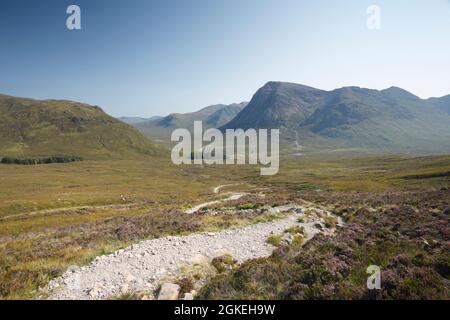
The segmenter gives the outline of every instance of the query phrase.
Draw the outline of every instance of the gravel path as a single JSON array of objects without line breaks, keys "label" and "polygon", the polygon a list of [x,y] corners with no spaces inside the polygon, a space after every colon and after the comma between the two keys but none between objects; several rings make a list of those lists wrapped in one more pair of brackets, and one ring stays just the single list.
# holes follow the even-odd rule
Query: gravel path
[{"label": "gravel path", "polygon": [[[296,208],[297,215],[293,212],[285,218],[266,223],[255,224],[241,229],[230,229],[215,233],[200,233],[179,237],[167,237],[144,241],[109,255],[97,257],[91,264],[85,267],[70,269],[62,276],[50,282],[48,287],[50,299],[106,299],[119,294],[124,291],[134,292],[146,290],[151,292],[157,289],[163,277],[176,274],[181,264],[191,261],[197,255],[201,255],[210,259],[228,252],[240,262],[254,258],[269,256],[275,248],[266,242],[267,238],[272,234],[280,234],[288,228],[297,225],[304,226],[310,238],[319,231],[315,229],[313,220],[307,224],[301,224],[297,222],[299,213],[302,209]],[[290,208],[280,207],[279,212]]]},{"label": "gravel path", "polygon": [[[203,208],[207,206],[224,202],[237,200],[244,196],[246,194],[242,193],[238,193],[240,194],[232,194],[228,197],[222,200],[219,200],[207,202],[200,204],[185,211],[186,214],[192,214]],[[219,192],[218,190],[217,194]]]},{"label": "gravel path", "polygon": [[238,183],[234,184],[230,184],[222,185],[218,186],[213,189],[213,193],[217,194],[220,193],[220,190],[225,187],[227,187],[239,185]]},{"label": "gravel path", "polygon": [[[323,231],[323,224],[318,217],[308,217],[307,222],[299,223],[297,218],[305,212],[305,207],[288,205],[269,209],[275,213],[284,212],[288,217],[269,222],[256,224],[240,229],[229,229],[214,233],[205,232],[176,237],[166,237],[144,241],[109,255],[99,256],[90,265],[83,267],[72,267],[62,276],[51,281],[47,287],[48,299],[88,300],[97,299],[108,299],[126,292],[155,292],[165,278],[176,275],[180,272],[180,267],[192,264],[195,259],[209,260],[226,253],[230,254],[240,263],[250,259],[269,256],[276,247],[267,243],[267,239],[271,234],[280,235],[287,229],[294,226],[302,226],[306,232],[308,240],[320,232],[333,232],[329,230]],[[203,203],[186,211],[187,214],[193,213],[205,206],[222,202],[236,200],[242,197],[246,193],[237,193],[220,200]],[[224,185],[214,188],[213,193],[219,193],[221,188],[229,186]]]}]

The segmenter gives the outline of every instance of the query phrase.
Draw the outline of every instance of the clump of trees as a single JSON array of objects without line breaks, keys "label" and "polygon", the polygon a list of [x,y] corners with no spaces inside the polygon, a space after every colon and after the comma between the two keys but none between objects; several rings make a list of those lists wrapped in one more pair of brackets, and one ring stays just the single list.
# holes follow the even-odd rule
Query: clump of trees
[{"label": "clump of trees", "polygon": [[3,164],[8,164],[29,165],[47,164],[56,163],[66,163],[78,161],[83,161],[82,157],[76,156],[50,156],[52,157],[34,158],[19,158],[5,157],[1,158],[0,163]]}]

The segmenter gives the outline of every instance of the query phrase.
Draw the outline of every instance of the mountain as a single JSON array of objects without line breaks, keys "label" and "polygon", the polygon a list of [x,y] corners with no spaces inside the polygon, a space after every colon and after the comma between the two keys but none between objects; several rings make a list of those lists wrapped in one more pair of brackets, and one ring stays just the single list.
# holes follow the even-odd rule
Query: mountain
[{"label": "mountain", "polygon": [[346,87],[330,91],[326,91],[293,83],[269,82],[257,91],[248,105],[231,121],[220,129],[253,128],[280,128],[281,132],[280,136],[284,144],[299,149],[309,150],[338,149],[357,149],[408,152],[450,152],[450,133],[449,96],[433,100],[424,100],[400,88],[392,87],[381,91],[356,87]]},{"label": "mountain", "polygon": [[305,120],[313,111],[316,106],[324,101],[326,92],[309,87],[290,83],[270,82],[256,92],[251,101],[237,116],[224,127],[229,128],[241,128],[245,129],[252,128],[273,128],[285,125],[289,123],[299,123]]},{"label": "mountain", "polygon": [[38,100],[0,95],[0,156],[22,157],[35,156],[70,155],[81,156],[87,159],[118,157],[126,157],[139,154],[155,155],[161,152],[160,148],[155,146],[151,141],[144,137],[134,128],[108,115],[98,107],[71,101],[59,100]]},{"label": "mountain", "polygon": [[444,111],[448,113],[450,116],[450,95],[445,96],[440,98],[430,98],[428,101],[432,104]]},{"label": "mountain", "polygon": [[154,116],[149,118],[135,117],[119,117],[118,119],[123,122],[128,124],[133,125],[147,121],[157,120],[163,118],[160,116]]},{"label": "mountain", "polygon": [[152,138],[165,139],[169,139],[173,130],[179,128],[184,128],[192,130],[194,121],[203,121],[203,128],[217,128],[223,126],[235,117],[247,104],[246,102],[233,104],[229,105],[218,104],[206,107],[198,111],[190,113],[175,113],[159,119],[155,119],[135,124],[133,125],[137,128],[145,135]]}]

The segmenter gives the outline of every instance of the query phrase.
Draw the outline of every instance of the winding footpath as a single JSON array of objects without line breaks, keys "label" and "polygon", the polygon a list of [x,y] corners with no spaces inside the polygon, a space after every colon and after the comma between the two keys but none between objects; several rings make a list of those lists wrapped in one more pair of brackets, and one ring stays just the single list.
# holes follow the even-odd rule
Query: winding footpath
[{"label": "winding footpath", "polygon": [[[273,234],[281,234],[287,229],[294,226],[304,226],[309,239],[321,231],[317,227],[317,220],[311,220],[306,223],[299,223],[298,218],[306,209],[298,206],[283,206],[276,208],[271,208],[275,212],[285,212],[287,216],[281,219],[265,223],[254,224],[240,229],[230,229],[212,233],[203,232],[185,236],[167,237],[144,241],[109,255],[99,256],[88,266],[70,268],[63,276],[51,281],[48,287],[49,299],[107,299],[125,292],[136,292],[143,291],[154,292],[166,277],[176,275],[179,271],[181,266],[192,264],[199,256],[209,260],[226,253],[231,254],[239,263],[250,259],[269,256],[275,247],[267,243],[267,238]],[[243,195],[235,194],[228,197],[233,199]],[[207,205],[203,203],[200,207]]]},{"label": "winding footpath", "polygon": [[[228,197],[222,200],[219,200],[202,203],[185,211],[186,214],[192,214],[196,212],[202,208],[207,206],[224,202],[237,200],[244,196],[246,194],[242,193],[234,193],[236,194],[232,194]],[[216,187],[213,189],[213,193],[218,194],[220,193],[220,189],[225,187],[234,186],[238,184],[230,184],[228,185],[223,185]]]}]

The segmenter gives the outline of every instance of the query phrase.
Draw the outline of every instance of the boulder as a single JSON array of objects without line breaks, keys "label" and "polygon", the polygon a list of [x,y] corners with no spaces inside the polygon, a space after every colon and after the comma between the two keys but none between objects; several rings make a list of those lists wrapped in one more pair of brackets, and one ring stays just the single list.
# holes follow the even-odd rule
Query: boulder
[{"label": "boulder", "polygon": [[158,295],[158,300],[177,300],[179,296],[180,288],[180,286],[176,284],[170,283],[163,283],[161,287],[160,291]]},{"label": "boulder", "polygon": [[183,300],[194,300],[194,298],[193,294],[189,293],[185,293]]}]

